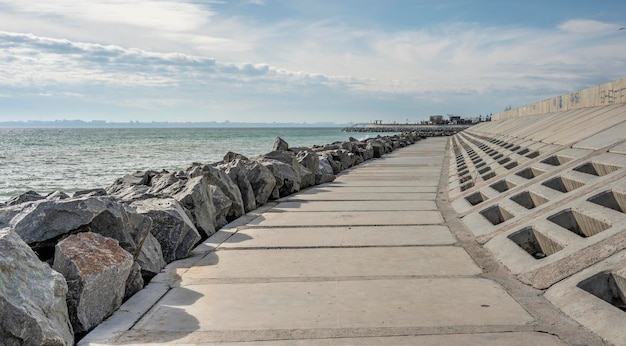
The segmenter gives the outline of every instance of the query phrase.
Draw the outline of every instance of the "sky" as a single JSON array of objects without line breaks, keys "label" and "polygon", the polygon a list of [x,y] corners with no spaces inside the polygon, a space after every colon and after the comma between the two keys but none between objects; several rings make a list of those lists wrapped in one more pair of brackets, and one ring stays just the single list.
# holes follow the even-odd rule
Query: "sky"
[{"label": "sky", "polygon": [[0,0],[0,121],[78,119],[117,122],[137,121],[202,122],[326,122],[345,123],[421,121],[434,114],[452,114],[470,117],[501,112],[508,106],[517,106],[626,77],[626,29],[626,0],[583,1],[535,0],[513,1],[491,0],[137,0]]}]

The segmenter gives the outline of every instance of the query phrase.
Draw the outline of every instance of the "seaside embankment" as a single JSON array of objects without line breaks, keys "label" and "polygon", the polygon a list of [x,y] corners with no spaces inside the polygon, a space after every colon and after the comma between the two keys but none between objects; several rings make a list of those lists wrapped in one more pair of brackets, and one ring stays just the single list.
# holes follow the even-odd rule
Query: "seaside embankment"
[{"label": "seaside embankment", "polygon": [[416,133],[404,133],[399,135],[380,137],[359,141],[355,139],[309,148],[290,148],[286,142],[277,138],[272,152],[250,159],[240,154],[228,152],[222,161],[209,164],[195,163],[185,171],[141,171],[122,177],[106,188],[79,191],[70,196],[60,190],[45,196],[29,191],[0,205],[0,247],[3,269],[0,296],[6,304],[2,305],[2,315],[6,317],[0,326],[0,339],[10,343],[45,344],[50,343],[71,344],[111,315],[122,303],[149,283],[168,263],[187,258],[191,250],[226,224],[237,220],[267,203],[315,185],[331,182],[341,171],[421,140]]}]

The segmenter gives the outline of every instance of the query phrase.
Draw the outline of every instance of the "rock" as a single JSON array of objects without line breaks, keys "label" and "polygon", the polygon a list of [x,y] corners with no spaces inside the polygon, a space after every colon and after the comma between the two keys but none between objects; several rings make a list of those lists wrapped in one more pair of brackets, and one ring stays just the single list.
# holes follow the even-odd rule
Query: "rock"
[{"label": "rock", "polygon": [[367,149],[371,148],[373,152],[373,157],[375,158],[379,158],[383,156],[385,152],[385,148],[384,144],[379,141],[375,139],[371,139],[367,140]]},{"label": "rock", "polygon": [[327,157],[322,157],[319,161],[319,167],[315,175],[315,184],[321,184],[334,181],[335,177],[333,169]]},{"label": "rock", "polygon": [[335,161],[332,154],[333,151],[326,151],[322,152],[322,158],[326,159],[326,160],[331,167],[333,171],[334,176],[335,175],[339,174],[342,170],[342,166],[340,162]]},{"label": "rock", "polygon": [[73,197],[92,197],[103,196],[107,195],[107,191],[103,188],[96,188],[94,189],[89,189],[85,190],[77,191],[73,194]]},{"label": "rock", "polygon": [[237,186],[240,192],[244,209],[244,212],[248,212],[252,210],[256,209],[257,205],[254,190],[246,174],[246,167],[244,163],[247,160],[241,159],[236,159],[228,163],[218,166],[219,169],[224,171]]},{"label": "rock", "polygon": [[62,200],[70,198],[70,196],[63,192],[57,190],[47,195],[46,198],[48,200]]},{"label": "rock", "polygon": [[[136,208],[137,212],[150,217],[153,221],[152,227],[150,233],[158,240],[162,252],[162,256],[166,263],[187,257],[189,253],[202,237],[192,221],[187,215],[183,209],[180,202],[172,198],[162,199],[155,198],[133,202],[132,206]],[[156,269],[148,268],[144,265],[150,257],[146,256],[146,259],[138,260],[143,270],[151,270],[158,273]]]},{"label": "rock", "polygon": [[150,233],[146,238],[143,244],[140,252],[136,259],[136,263],[141,267],[141,274],[145,285],[166,266],[166,263],[163,256],[161,245],[155,236]]},{"label": "rock", "polygon": [[134,262],[132,266],[129,274],[125,284],[124,301],[129,298],[140,290],[144,287],[144,282],[141,271],[141,267],[138,263]]},{"label": "rock", "polygon": [[312,172],[317,172],[319,168],[319,163],[320,159],[318,154],[311,150],[303,150],[298,152],[296,156],[296,160],[303,166]]},{"label": "rock", "polygon": [[90,232],[86,232],[70,236],[57,244],[55,251],[54,263],[53,268],[64,276],[68,284],[69,290],[67,301],[70,319],[75,333],[82,333],[88,331],[113,313],[121,304],[124,297],[126,282],[133,264],[133,256],[119,246],[118,241]]},{"label": "rock", "polygon": [[241,193],[237,185],[224,170],[216,168],[210,165],[204,165],[199,171],[197,167],[189,173],[189,177],[193,178],[200,174],[205,176],[209,184],[219,187],[222,193],[228,197],[231,203],[226,216],[226,220],[230,222],[243,215],[245,212],[244,204]]},{"label": "rock", "polygon": [[10,223],[14,231],[18,233],[40,256],[44,260],[52,256],[52,250],[57,242],[70,234],[82,232],[94,232],[118,240],[121,246],[127,251],[136,256],[151,226],[151,220],[139,214],[111,197],[88,197],[55,201],[44,200],[32,203],[12,219]]},{"label": "rock", "polygon": [[292,194],[300,190],[301,177],[294,169],[292,166],[274,159],[263,158],[259,162],[270,170],[274,176],[276,183],[273,194],[274,198],[283,197]]},{"label": "rock", "polygon": [[288,143],[281,138],[279,137],[278,136],[275,140],[273,147],[273,151],[285,150],[289,150],[289,146]]},{"label": "rock", "polygon": [[144,172],[138,171],[136,172],[117,179],[113,184],[106,189],[108,194],[119,194],[120,191],[125,190],[132,186],[141,185],[145,186],[149,185],[152,178],[159,173],[155,171],[148,171]]},{"label": "rock", "polygon": [[354,163],[350,155],[349,156],[350,152],[344,149],[337,149],[339,150],[332,151],[331,154],[333,158],[333,160],[340,163],[341,165],[341,169],[344,170],[349,168],[353,166],[355,164]]},{"label": "rock", "polygon": [[222,162],[224,163],[228,163],[235,160],[239,159],[240,160],[250,160],[245,156],[237,153],[231,152],[229,151],[224,157]]},{"label": "rock", "polygon": [[209,185],[210,190],[211,188],[213,199],[213,204],[215,208],[216,214],[216,228],[219,229],[228,224],[227,215],[231,207],[232,203],[230,199],[225,195],[219,187],[213,185]]},{"label": "rock", "polygon": [[242,161],[243,165],[244,173],[251,185],[257,206],[260,206],[266,204],[272,193],[276,184],[276,179],[270,170],[260,163],[256,161],[246,160],[248,161]]},{"label": "rock", "polygon": [[163,194],[178,200],[183,207],[188,210],[192,220],[197,230],[203,237],[207,237],[215,233],[216,220],[215,217],[215,210],[212,199],[212,194],[207,179],[203,176],[188,179],[183,185],[177,183],[162,191]]},{"label": "rock", "polygon": [[0,344],[5,345],[74,345],[74,336],[70,321],[66,303],[66,297],[68,290],[66,282],[62,275],[52,270],[48,265],[41,262],[36,255],[22,239],[8,228],[0,229],[0,306]]},{"label": "rock", "polygon": [[31,202],[45,199],[45,197],[40,195],[36,192],[31,190],[24,193],[20,195],[14,197],[8,200],[5,204],[5,206],[10,206],[19,205],[27,202]]}]

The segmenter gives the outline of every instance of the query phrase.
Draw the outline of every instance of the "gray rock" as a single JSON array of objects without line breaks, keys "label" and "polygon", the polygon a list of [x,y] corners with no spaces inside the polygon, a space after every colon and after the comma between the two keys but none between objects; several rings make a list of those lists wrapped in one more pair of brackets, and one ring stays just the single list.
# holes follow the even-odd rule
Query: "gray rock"
[{"label": "gray rock", "polygon": [[219,187],[213,185],[209,185],[210,190],[211,188],[213,199],[213,204],[215,208],[216,214],[216,229],[220,229],[228,223],[227,216],[232,204],[231,200],[225,195]]},{"label": "gray rock", "polygon": [[70,196],[63,192],[57,190],[47,195],[46,198],[48,200],[62,200],[70,198]]},{"label": "gray rock", "polygon": [[336,162],[332,155],[333,151],[325,151],[321,153],[322,158],[325,158],[330,166],[332,167],[333,173],[335,175],[339,174],[342,170],[342,167],[341,162]]},{"label": "gray rock", "polygon": [[298,172],[295,171],[293,167],[283,162],[273,159],[264,158],[259,160],[259,162],[270,170],[274,176],[276,183],[273,194],[274,197],[283,197],[299,191],[300,189],[301,178]]},{"label": "gray rock", "polygon": [[303,150],[298,152],[296,156],[296,160],[303,166],[312,172],[317,172],[319,168],[319,163],[320,159],[319,155],[315,152],[311,150]]},{"label": "gray rock", "polygon": [[10,223],[14,231],[18,233],[24,241],[40,254],[47,252],[62,238],[70,234],[82,232],[94,232],[118,240],[121,246],[127,251],[136,256],[151,227],[151,219],[138,214],[132,209],[109,197],[87,197],[85,198],[69,199],[58,201],[40,201],[30,204],[12,219]]},{"label": "gray rock", "polygon": [[14,197],[8,200],[5,204],[5,206],[10,206],[19,205],[27,202],[31,202],[45,199],[45,197],[40,195],[36,192],[31,190],[24,193],[20,195]]},{"label": "gray rock", "polygon": [[278,136],[275,140],[273,147],[274,152],[275,151],[280,150],[289,150],[289,147],[288,143],[281,138],[279,137]]},{"label": "gray rock", "polygon": [[[189,253],[201,238],[200,234],[192,221],[187,215],[178,201],[172,198],[165,199],[150,199],[133,202],[132,206],[136,208],[137,212],[150,217],[153,221],[153,225],[150,232],[158,241],[162,252],[162,256],[166,263],[187,257]],[[157,270],[144,266],[151,256],[146,256],[146,259],[138,260],[143,270],[152,270],[157,273],[160,269]],[[147,252],[146,255],[152,254],[152,252]]]},{"label": "gray rock", "polygon": [[215,210],[212,199],[212,194],[207,179],[203,176],[188,179],[183,185],[177,183],[169,187],[162,191],[163,194],[178,200],[183,207],[188,210],[194,225],[201,235],[207,237],[215,233],[216,220],[215,217]]},{"label": "gray rock", "polygon": [[161,245],[155,236],[150,233],[146,238],[136,259],[136,263],[141,267],[141,274],[145,283],[149,282],[152,278],[160,272],[166,265],[163,255]]},{"label": "gray rock", "polygon": [[245,212],[244,204],[241,193],[237,185],[224,170],[216,168],[210,165],[201,166],[201,170],[195,169],[188,173],[191,178],[197,177],[197,174],[201,174],[205,176],[209,184],[219,187],[222,193],[226,195],[230,199],[231,203],[230,207],[226,216],[226,220],[230,222],[243,215]]},{"label": "gray rock", "polygon": [[247,160],[249,159],[245,156],[244,155],[232,152],[229,151],[224,157],[222,162],[224,163],[228,163],[235,160],[239,159],[240,160]]},{"label": "gray rock", "polygon": [[319,166],[317,171],[315,175],[315,184],[321,184],[326,183],[334,181],[336,177],[334,173],[333,169],[329,162],[328,158],[322,157],[319,161]]},{"label": "gray rock", "polygon": [[126,281],[125,286],[124,300],[129,298],[140,290],[144,287],[144,281],[143,279],[140,265],[138,263],[134,262],[131,268],[130,272]]},{"label": "gray rock", "polygon": [[130,187],[140,185],[148,186],[152,178],[159,173],[155,171],[148,171],[144,172],[138,171],[136,172],[117,179],[113,184],[109,186],[106,190],[108,194],[118,194],[121,190],[126,190]]},{"label": "gray rock", "polygon": [[385,148],[384,144],[379,141],[375,139],[370,139],[368,140],[367,141],[367,148],[372,150],[374,159],[375,158],[379,158],[383,156],[385,152]]},{"label": "gray rock", "polygon": [[74,345],[74,336],[69,317],[66,302],[66,297],[68,290],[66,282],[62,275],[52,270],[48,265],[41,262],[30,248],[16,233],[6,228],[0,230],[0,306],[0,344],[5,345]]},{"label": "gray rock", "polygon": [[244,212],[248,212],[252,210],[256,209],[257,205],[254,190],[246,174],[246,166],[244,163],[248,161],[244,159],[236,159],[228,163],[218,166],[219,169],[224,171],[237,186],[240,192],[244,209]]},{"label": "gray rock", "polygon": [[75,192],[72,197],[92,197],[103,196],[107,195],[107,191],[103,188],[96,188],[94,189],[90,189],[78,191]]},{"label": "gray rock", "polygon": [[64,275],[68,284],[69,290],[67,301],[70,319],[75,333],[87,332],[113,313],[121,304],[124,297],[126,282],[133,264],[133,256],[119,246],[118,241],[90,232],[86,232],[70,236],[56,245],[53,269]]},{"label": "gray rock", "polygon": [[256,205],[259,206],[266,204],[272,193],[276,184],[276,179],[270,170],[263,165],[256,161],[250,160],[242,161],[244,172],[251,186],[255,197]]},{"label": "gray rock", "polygon": [[340,163],[341,165],[341,169],[344,170],[349,168],[353,166],[354,164],[352,157],[349,155],[351,154],[348,150],[342,149],[337,149],[339,150],[332,151],[331,154],[333,158],[333,160]]}]

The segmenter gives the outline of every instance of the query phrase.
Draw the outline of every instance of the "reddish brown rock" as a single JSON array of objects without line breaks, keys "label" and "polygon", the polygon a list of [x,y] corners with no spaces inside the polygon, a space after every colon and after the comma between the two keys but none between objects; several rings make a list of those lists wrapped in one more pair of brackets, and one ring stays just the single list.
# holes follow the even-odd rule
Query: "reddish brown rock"
[{"label": "reddish brown rock", "polygon": [[118,245],[118,241],[95,233],[88,232],[72,235],[60,242],[56,245],[53,269],[63,274],[68,284],[69,290],[67,302],[70,318],[75,333],[81,333],[89,330],[98,324],[111,314],[121,305],[125,290],[126,282],[133,264],[133,256]]}]

